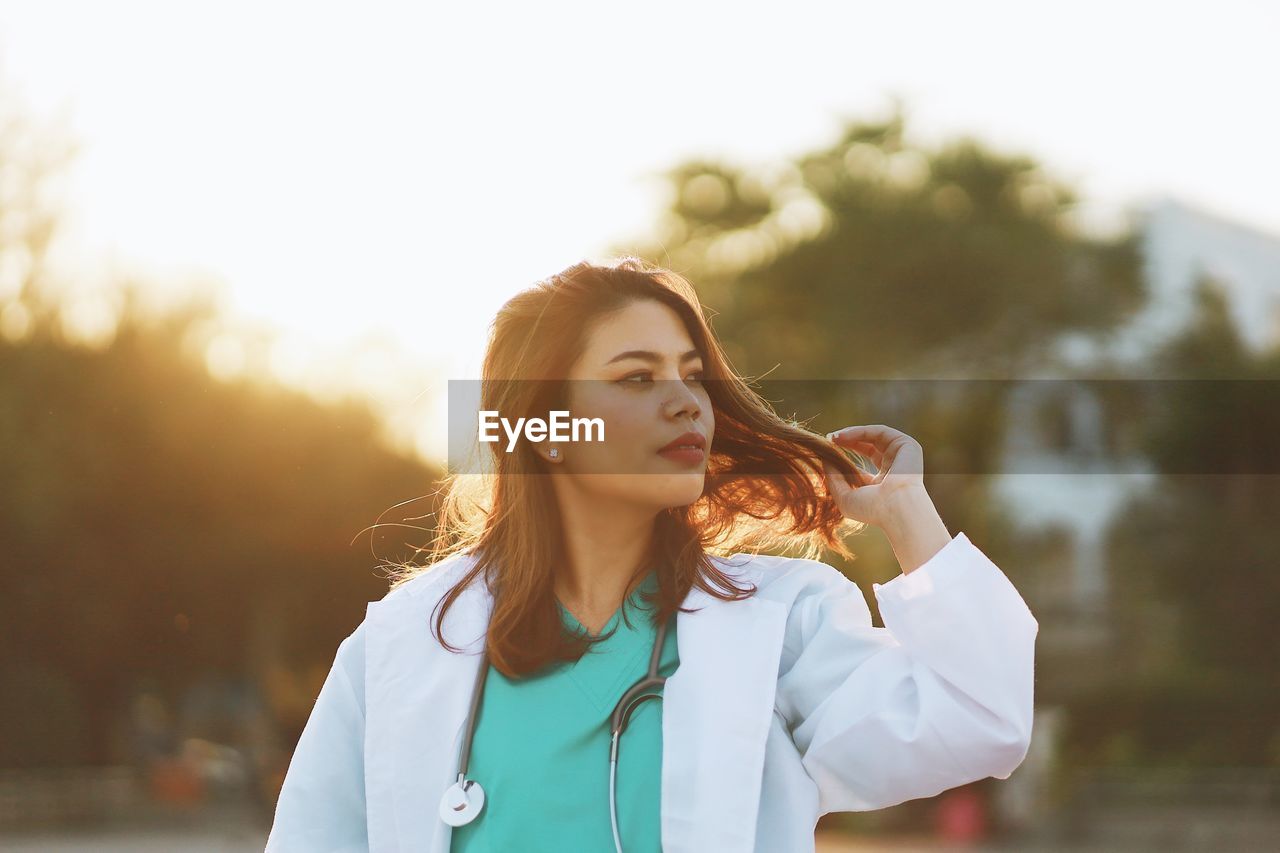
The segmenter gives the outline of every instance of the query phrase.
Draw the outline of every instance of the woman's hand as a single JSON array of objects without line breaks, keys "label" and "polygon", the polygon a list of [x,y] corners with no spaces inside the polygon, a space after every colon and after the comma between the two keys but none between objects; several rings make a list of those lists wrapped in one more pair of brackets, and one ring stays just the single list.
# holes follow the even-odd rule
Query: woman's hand
[{"label": "woman's hand", "polygon": [[858,467],[858,483],[850,484],[842,473],[824,462],[830,491],[840,510],[847,517],[883,529],[905,573],[915,569],[949,542],[951,537],[926,491],[923,482],[923,449],[915,439],[900,431],[884,425],[859,425],[845,428],[828,434],[827,438],[840,447],[846,447],[868,458],[878,470],[874,476]]},{"label": "woman's hand", "polygon": [[884,425],[848,426],[828,434],[827,438],[840,447],[848,448],[868,458],[878,471],[874,475],[857,467],[859,482],[850,485],[842,474],[828,463],[824,463],[831,493],[844,516],[858,521],[883,527],[889,514],[889,505],[911,489],[923,489],[923,450],[919,442],[903,432]]}]

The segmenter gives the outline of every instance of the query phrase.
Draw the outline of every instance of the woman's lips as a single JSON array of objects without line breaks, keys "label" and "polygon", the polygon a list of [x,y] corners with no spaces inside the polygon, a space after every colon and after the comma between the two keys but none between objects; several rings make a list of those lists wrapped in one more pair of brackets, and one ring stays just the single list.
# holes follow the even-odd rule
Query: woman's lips
[{"label": "woman's lips", "polygon": [[679,447],[658,451],[659,455],[678,464],[689,466],[701,465],[705,458],[705,453],[703,449],[695,447]]}]

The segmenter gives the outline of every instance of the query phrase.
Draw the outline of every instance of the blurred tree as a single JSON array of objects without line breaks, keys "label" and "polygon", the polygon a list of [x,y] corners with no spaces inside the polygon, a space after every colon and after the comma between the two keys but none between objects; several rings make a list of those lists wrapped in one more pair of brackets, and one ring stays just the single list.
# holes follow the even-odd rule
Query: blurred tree
[{"label": "blurred tree", "polygon": [[1145,293],[1134,233],[1104,240],[1083,236],[1071,217],[1078,197],[1028,156],[998,154],[965,137],[933,151],[907,141],[901,106],[886,122],[851,123],[833,146],[788,161],[745,170],[702,161],[683,164],[665,173],[673,201],[659,223],[655,243],[625,248],[689,275],[714,311],[717,330],[731,341],[737,365],[748,373],[776,367],[788,378],[1021,376],[1051,355],[1047,347],[1060,332],[1107,330],[1141,306]]},{"label": "blurred tree", "polygon": [[[1280,542],[1274,509],[1280,505],[1280,459],[1275,458],[1275,436],[1280,434],[1280,349],[1255,354],[1246,347],[1231,318],[1225,290],[1213,279],[1203,275],[1196,284],[1196,321],[1154,355],[1152,373],[1173,381],[1156,396],[1160,404],[1144,418],[1145,453],[1161,473],[1159,484],[1129,505],[1114,526],[1109,549],[1118,611],[1132,616],[1123,621],[1117,681],[1128,685],[1123,694],[1094,697],[1075,728],[1079,744],[1104,744],[1127,724],[1141,761],[1228,765],[1277,764],[1280,758],[1268,745],[1280,738],[1280,692],[1275,679],[1275,662],[1280,656],[1280,636],[1273,627],[1280,610],[1280,577],[1274,565]],[[1158,644],[1159,656],[1133,654],[1153,625],[1137,616],[1164,606],[1178,617],[1146,644]],[[1119,718],[1104,709],[1138,708]]]},{"label": "blurred tree", "polygon": [[35,120],[19,96],[0,77],[0,300],[2,331],[10,338],[21,335],[38,321],[47,326],[54,309],[49,293],[52,277],[49,268],[50,250],[61,215],[59,194],[62,190],[65,167],[78,155],[79,148],[62,127],[43,125]]},{"label": "blurred tree", "polygon": [[[1146,294],[1135,232],[1105,239],[1086,236],[1073,218],[1077,196],[1028,156],[997,154],[971,138],[956,139],[935,150],[909,141],[900,104],[888,120],[849,123],[835,144],[786,161],[743,169],[706,161],[683,163],[663,174],[672,198],[651,239],[617,246],[685,274],[697,287],[736,368],[749,377],[769,376],[756,385],[784,416],[805,412],[803,423],[819,433],[853,423],[887,423],[916,437],[926,449],[926,482],[953,530],[964,529],[1007,566],[1015,581],[1026,581],[1021,548],[1009,523],[985,496],[986,474],[998,471],[1004,438],[1005,382],[1053,364],[1055,339],[1064,332],[1105,332],[1140,307]],[[855,574],[861,581],[886,580],[896,565],[882,542],[869,545],[875,556]]]},{"label": "blurred tree", "polygon": [[[338,642],[363,618],[364,604],[387,591],[368,551],[350,547],[377,511],[428,491],[439,473],[388,448],[372,411],[356,401],[326,406],[266,381],[215,381],[191,345],[220,322],[215,310],[199,297],[159,317],[144,312],[135,282],[116,282],[119,312],[107,339],[89,348],[68,337],[65,312],[43,263],[57,220],[41,187],[59,144],[36,137],[4,101],[0,111],[0,279],[0,544],[0,727],[24,736],[0,738],[0,766],[123,761],[111,750],[138,683],[149,683],[175,707],[190,685],[219,676],[260,681],[327,670]],[[371,550],[430,541],[430,529],[413,538],[388,517],[389,530],[375,530]],[[281,711],[305,718],[310,708],[291,703]],[[301,721],[281,719],[282,730],[296,737]],[[426,517],[435,507],[418,503],[409,515]]]},{"label": "blurred tree", "polygon": [[[64,673],[78,686],[97,746],[128,700],[120,691],[142,673],[158,675],[172,698],[203,673],[252,675],[281,664],[298,671],[331,658],[337,643],[363,617],[363,603],[383,595],[387,582],[373,573],[368,552],[350,547],[350,540],[370,522],[370,511],[422,493],[437,474],[385,447],[373,414],[357,404],[325,407],[298,394],[220,383],[182,353],[183,331],[193,318],[175,321],[169,330],[145,330],[123,316],[112,345],[99,352],[80,350],[44,340],[0,347],[0,512],[5,548],[0,574],[0,621],[6,626],[4,655]],[[374,542],[393,545],[406,539],[399,527],[390,538],[378,533]],[[30,708],[33,720],[47,717],[48,709]]]}]

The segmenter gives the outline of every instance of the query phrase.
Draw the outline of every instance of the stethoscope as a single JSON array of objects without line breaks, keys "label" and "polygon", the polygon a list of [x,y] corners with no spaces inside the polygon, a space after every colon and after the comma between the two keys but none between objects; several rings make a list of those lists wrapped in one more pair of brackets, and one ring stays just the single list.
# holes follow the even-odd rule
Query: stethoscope
[{"label": "stethoscope", "polygon": [[[473,691],[459,765],[457,781],[447,789],[442,797],[439,808],[440,817],[447,824],[454,827],[470,823],[479,815],[486,801],[482,786],[475,780],[466,778],[466,771],[488,670],[487,654],[483,654]],[[610,753],[609,799],[612,830],[617,853],[622,853],[617,820],[615,796],[616,769],[621,735],[627,725],[633,709],[646,699],[662,697],[661,693],[644,692],[650,689],[660,687],[665,683],[667,677],[658,675],[660,657],[668,626],[664,623],[658,627],[647,674],[626,691],[615,706],[610,719],[611,742]]]}]

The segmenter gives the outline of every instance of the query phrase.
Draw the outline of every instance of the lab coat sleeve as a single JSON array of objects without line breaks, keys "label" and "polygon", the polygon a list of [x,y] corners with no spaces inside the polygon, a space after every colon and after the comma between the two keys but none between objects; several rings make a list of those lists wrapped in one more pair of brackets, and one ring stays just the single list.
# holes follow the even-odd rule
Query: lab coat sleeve
[{"label": "lab coat sleeve", "polygon": [[276,806],[274,819],[264,853],[364,853],[369,850],[365,804],[364,763],[365,702],[364,697],[364,623],[338,646],[336,656],[293,753]]},{"label": "lab coat sleeve", "polygon": [[1032,731],[1034,646],[1039,624],[1007,576],[961,532],[923,565],[884,584],[872,584],[885,626],[875,628],[860,588],[833,567],[821,564],[795,600],[786,626],[776,708],[788,722],[805,770],[818,786],[820,813],[879,809],[988,777],[1007,778],[1026,756]]}]

